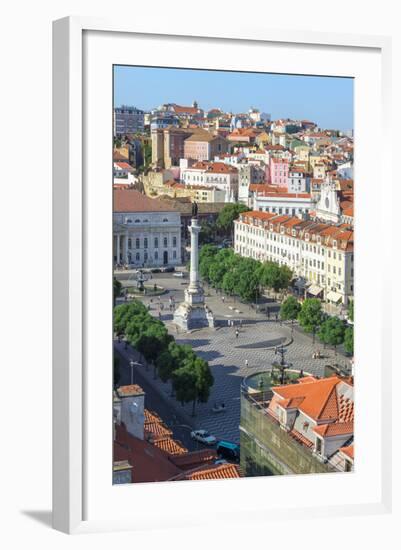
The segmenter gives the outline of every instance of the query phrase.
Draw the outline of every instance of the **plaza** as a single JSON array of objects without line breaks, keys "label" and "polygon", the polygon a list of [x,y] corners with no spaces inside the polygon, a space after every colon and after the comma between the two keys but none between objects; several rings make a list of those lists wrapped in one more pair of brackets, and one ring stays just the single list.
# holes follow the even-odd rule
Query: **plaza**
[{"label": "plaza", "polygon": [[[189,332],[179,331],[173,321],[173,314],[169,307],[170,302],[180,303],[184,297],[184,289],[188,283],[188,279],[181,279],[168,274],[154,274],[151,279],[167,291],[160,297],[144,297],[142,301],[150,307],[150,313],[160,318],[179,344],[189,344],[200,357],[207,360],[214,378],[214,382],[208,403],[197,403],[195,417],[191,417],[192,403],[183,406],[172,398],[170,383],[163,383],[158,379],[154,379],[152,369],[142,369],[141,374],[146,377],[153,388],[171,404],[172,409],[185,416],[186,422],[195,428],[206,429],[218,438],[239,443],[240,403],[241,383],[246,376],[265,370],[270,370],[272,362],[277,360],[274,347],[284,345],[287,351],[285,360],[292,364],[292,368],[321,377],[325,375],[325,366],[337,363],[347,367],[348,360],[338,352],[336,358],[332,349],[324,349],[318,341],[314,345],[311,337],[296,329],[292,331],[291,325],[275,320],[275,314],[279,306],[273,302],[269,302],[265,305],[271,310],[270,320],[265,313],[257,312],[247,304],[243,304],[231,297],[223,297],[212,289],[205,289],[205,301],[215,315],[216,328],[203,328]],[[123,286],[133,286],[128,272],[119,274]],[[212,411],[213,405],[225,404],[225,411],[218,413]],[[311,359],[316,348],[321,351],[322,357],[318,359]]]}]

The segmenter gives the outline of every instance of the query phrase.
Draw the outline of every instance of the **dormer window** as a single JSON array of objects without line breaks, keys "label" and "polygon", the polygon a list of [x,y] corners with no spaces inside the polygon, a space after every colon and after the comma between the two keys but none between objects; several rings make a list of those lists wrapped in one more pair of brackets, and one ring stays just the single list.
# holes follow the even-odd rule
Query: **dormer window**
[{"label": "dormer window", "polygon": [[163,218],[163,222],[168,222],[168,219],[167,218]]},{"label": "dormer window", "polygon": [[132,223],[132,219],[128,218],[126,220],[126,224],[131,224]]},{"label": "dormer window", "polygon": [[148,219],[144,219],[143,222],[143,223],[147,223],[150,221]]},{"label": "dormer window", "polygon": [[140,219],[136,219],[135,222],[136,223],[140,223]]}]

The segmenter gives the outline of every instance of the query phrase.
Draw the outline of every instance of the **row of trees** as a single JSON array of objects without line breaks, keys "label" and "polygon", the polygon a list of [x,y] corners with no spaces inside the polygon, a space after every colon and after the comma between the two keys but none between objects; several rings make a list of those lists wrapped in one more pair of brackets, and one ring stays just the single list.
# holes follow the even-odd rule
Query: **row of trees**
[{"label": "row of trees", "polygon": [[204,360],[198,357],[190,346],[177,344],[162,322],[152,316],[141,302],[135,300],[127,304],[120,305],[114,308],[114,329],[117,335],[124,336],[129,343],[143,355],[148,362],[154,365],[155,373],[159,375],[163,382],[171,381],[173,390],[178,401],[183,403],[193,402],[193,414],[195,414],[195,407],[197,402],[207,402],[214,382],[208,363]]},{"label": "row of trees", "polygon": [[272,262],[268,262],[262,263],[252,258],[245,258],[235,254],[232,249],[220,249],[211,244],[202,246],[200,253],[199,266],[201,277],[215,288],[223,291],[229,295],[237,295],[242,299],[246,301],[255,301],[259,297],[262,286],[272,289],[277,292],[288,287],[292,278],[292,271],[285,265],[281,266]]},{"label": "row of trees", "polygon": [[347,353],[353,354],[353,327],[349,326],[337,317],[331,317],[325,314],[322,309],[320,300],[315,298],[305,299],[301,305],[294,296],[290,296],[281,304],[280,315],[283,320],[299,321],[300,326],[307,332],[313,334],[313,342],[316,334],[321,342],[325,345],[331,345],[336,350],[338,345],[344,344],[344,348]]}]

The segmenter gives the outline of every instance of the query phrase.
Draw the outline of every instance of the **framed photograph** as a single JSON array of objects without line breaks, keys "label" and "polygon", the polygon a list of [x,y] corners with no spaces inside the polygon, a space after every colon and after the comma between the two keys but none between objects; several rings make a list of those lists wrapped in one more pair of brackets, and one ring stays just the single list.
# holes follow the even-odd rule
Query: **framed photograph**
[{"label": "framed photograph", "polygon": [[156,527],[190,526],[227,521],[256,523],[286,515],[287,519],[389,512],[391,508],[391,365],[389,317],[385,312],[391,300],[388,281],[391,244],[380,240],[386,223],[383,193],[391,197],[391,176],[385,153],[390,121],[390,41],[386,38],[259,30],[195,31],[189,37],[180,31],[85,18],[67,18],[54,22],[53,45],[53,190],[53,306],[54,445],[53,478],[54,527],[68,533]]}]

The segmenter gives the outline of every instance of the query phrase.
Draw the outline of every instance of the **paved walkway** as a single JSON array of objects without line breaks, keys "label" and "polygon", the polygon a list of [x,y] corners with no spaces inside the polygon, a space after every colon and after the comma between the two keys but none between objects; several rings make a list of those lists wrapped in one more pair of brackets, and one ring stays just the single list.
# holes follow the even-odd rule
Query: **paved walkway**
[{"label": "paved walkway", "polygon": [[[188,404],[183,407],[171,397],[170,383],[165,384],[158,380],[154,380],[151,370],[146,374],[150,383],[170,401],[172,406],[185,414],[195,427],[209,430],[216,437],[239,443],[240,401],[240,388],[243,377],[271,368],[271,363],[278,358],[274,353],[274,346],[290,343],[287,347],[286,361],[292,363],[294,368],[320,376],[324,375],[326,365],[337,362],[346,364],[346,359],[340,356],[335,360],[333,350],[325,350],[317,343],[313,345],[311,337],[294,329],[292,342],[290,325],[272,320],[278,304],[272,303],[267,304],[272,311],[271,320],[267,320],[266,314],[256,312],[248,306],[226,298],[223,302],[221,297],[212,290],[209,297],[206,290],[206,302],[215,314],[218,324],[216,329],[207,328],[189,333],[177,332],[168,308],[170,296],[174,296],[176,304],[183,299],[183,281],[172,279],[164,281],[164,286],[169,289],[168,293],[160,298],[165,307],[161,312],[162,319],[178,343],[191,345],[198,355],[208,361],[214,378],[214,383],[208,404],[197,404],[196,417],[191,418],[192,404]],[[235,333],[235,328],[227,326],[227,322],[232,319],[238,322],[242,318],[242,327],[237,339]],[[215,402],[225,404],[225,413],[215,413],[211,410]],[[150,311],[155,317],[159,315],[158,299],[154,297]],[[318,348],[326,355],[320,359],[312,359],[313,351]],[[145,298],[144,303],[150,303],[149,298]],[[244,366],[247,359],[249,366]]]}]

